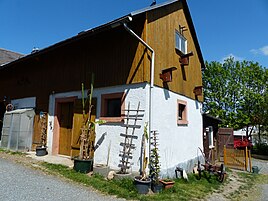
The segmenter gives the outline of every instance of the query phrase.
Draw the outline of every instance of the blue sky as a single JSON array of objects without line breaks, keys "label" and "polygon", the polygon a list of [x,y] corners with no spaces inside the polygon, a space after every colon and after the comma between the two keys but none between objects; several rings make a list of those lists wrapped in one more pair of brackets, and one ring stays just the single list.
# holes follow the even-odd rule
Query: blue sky
[{"label": "blue sky", "polygon": [[[75,35],[81,31],[92,28],[127,14],[133,11],[150,5],[153,0],[103,0],[99,1],[87,0],[48,0],[44,1],[40,0],[0,0],[0,47],[25,54],[29,54],[34,46],[41,49]],[[232,54],[237,60],[251,60],[259,62],[262,65],[268,67],[268,0],[188,0],[188,3],[203,54],[204,59],[210,61],[221,61]],[[158,0],[158,4],[166,0]]]}]

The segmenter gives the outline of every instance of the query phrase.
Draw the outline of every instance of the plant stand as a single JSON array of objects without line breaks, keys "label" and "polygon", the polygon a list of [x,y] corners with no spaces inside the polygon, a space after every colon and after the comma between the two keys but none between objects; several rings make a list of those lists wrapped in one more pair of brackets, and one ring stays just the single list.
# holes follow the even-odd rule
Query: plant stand
[{"label": "plant stand", "polygon": [[36,156],[44,156],[48,154],[46,147],[38,146],[36,148]]},{"label": "plant stand", "polygon": [[138,193],[143,194],[147,194],[149,191],[151,184],[151,179],[149,178],[146,179],[148,180],[141,180],[141,176],[138,176],[134,178],[134,184],[138,192]]},{"label": "plant stand", "polygon": [[93,159],[87,159],[85,160],[81,159],[83,160],[76,158],[74,158],[74,165],[73,169],[78,172],[83,173],[87,173],[91,171],[93,171]]}]

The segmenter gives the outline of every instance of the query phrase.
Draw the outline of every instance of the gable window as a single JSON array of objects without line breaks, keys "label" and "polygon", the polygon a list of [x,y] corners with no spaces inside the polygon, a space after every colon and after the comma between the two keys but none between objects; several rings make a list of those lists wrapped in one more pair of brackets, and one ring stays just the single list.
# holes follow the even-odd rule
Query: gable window
[{"label": "gable window", "polygon": [[187,54],[187,41],[185,37],[176,30],[175,33],[175,48],[184,54]]},{"label": "gable window", "polygon": [[180,125],[186,125],[188,124],[187,115],[187,103],[186,101],[178,100],[177,103],[177,124]]},{"label": "gable window", "polygon": [[124,108],[124,103],[123,96],[124,98],[124,93],[122,92],[123,93],[119,93],[103,94],[101,97],[101,115],[100,119],[105,120],[109,122],[118,122],[123,120],[122,117],[123,113],[122,112]]}]

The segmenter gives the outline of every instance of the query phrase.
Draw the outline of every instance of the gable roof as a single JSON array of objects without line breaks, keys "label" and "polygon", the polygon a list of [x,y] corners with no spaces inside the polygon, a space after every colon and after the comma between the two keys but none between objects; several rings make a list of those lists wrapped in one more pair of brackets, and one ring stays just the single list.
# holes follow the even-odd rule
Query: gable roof
[{"label": "gable roof", "polygon": [[4,49],[0,48],[0,66],[6,64],[22,57],[23,56],[22,54],[11,51]]},{"label": "gable roof", "polygon": [[153,5],[136,11],[131,12],[131,13],[120,18],[114,20],[107,23],[94,28],[83,31],[78,33],[77,35],[62,41],[35,52],[27,55],[15,61],[11,62],[4,66],[0,64],[0,69],[9,66],[7,65],[16,62],[18,62],[25,59],[30,58],[36,55],[39,55],[53,49],[70,43],[80,39],[86,36],[93,35],[104,31],[116,27],[125,22],[130,22],[129,17],[132,17],[140,15],[152,10],[154,10],[177,2],[180,1],[182,2],[188,25],[192,35],[196,48],[198,56],[199,59],[201,64],[201,68],[205,68],[205,64],[203,58],[194,27],[193,23],[188,6],[186,0],[169,0],[169,1],[158,4]]}]

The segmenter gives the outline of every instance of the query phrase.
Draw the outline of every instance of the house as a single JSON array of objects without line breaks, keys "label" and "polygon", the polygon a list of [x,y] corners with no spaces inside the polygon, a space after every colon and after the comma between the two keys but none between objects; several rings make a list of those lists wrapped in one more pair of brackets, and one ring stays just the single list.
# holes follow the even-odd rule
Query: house
[{"label": "house", "polygon": [[[1,48],[0,49],[0,69],[1,67],[1,66],[13,61],[17,59],[22,57],[23,55],[19,53],[14,52]],[[0,101],[0,104],[0,141],[1,139],[2,124],[3,125],[2,123],[5,109],[5,104],[1,102],[2,101],[4,101],[4,97],[0,97],[3,99]]]},{"label": "house", "polygon": [[13,61],[19,58],[23,57],[23,54],[18,53],[14,52],[1,48],[0,49],[0,66],[1,66],[8,63]]},{"label": "house", "polygon": [[[96,142],[100,142],[95,153],[94,163],[107,164],[112,168],[118,170],[120,145],[123,139],[119,134],[125,132],[124,122],[125,110],[129,104],[131,109],[137,109],[138,103],[144,111],[142,119],[137,123],[142,126],[148,121],[149,131],[157,130],[159,134],[159,150],[162,174],[172,176],[177,165],[190,171],[198,156],[197,149],[203,145],[202,136],[202,80],[201,69],[205,66],[186,0],[172,0],[170,1],[139,10],[95,28],[81,32],[77,35],[2,66],[0,70],[0,97],[8,96],[15,108],[35,108],[36,114],[42,112],[48,112],[47,143],[49,154],[73,156],[79,152],[79,132],[81,124],[81,83],[85,83],[86,89],[90,87],[92,72],[95,76],[93,97],[94,107],[93,115],[96,120],[106,120],[106,124],[96,126]],[[141,137],[143,133],[143,128],[136,130],[137,139],[132,142],[136,145],[131,162],[131,171],[139,171],[140,160]],[[38,143],[38,131],[33,136],[33,143]]]}]

